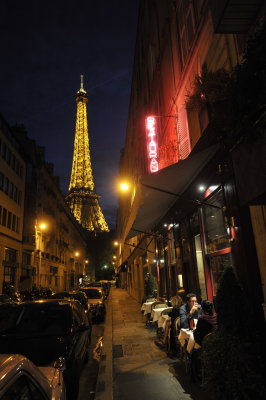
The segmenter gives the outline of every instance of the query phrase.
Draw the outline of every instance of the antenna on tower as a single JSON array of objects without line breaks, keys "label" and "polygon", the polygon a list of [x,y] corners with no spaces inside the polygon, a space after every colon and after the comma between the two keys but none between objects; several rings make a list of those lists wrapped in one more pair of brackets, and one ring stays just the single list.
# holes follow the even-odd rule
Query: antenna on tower
[{"label": "antenna on tower", "polygon": [[80,90],[84,91],[83,82],[83,75],[82,74],[80,75],[81,79],[81,86]]}]

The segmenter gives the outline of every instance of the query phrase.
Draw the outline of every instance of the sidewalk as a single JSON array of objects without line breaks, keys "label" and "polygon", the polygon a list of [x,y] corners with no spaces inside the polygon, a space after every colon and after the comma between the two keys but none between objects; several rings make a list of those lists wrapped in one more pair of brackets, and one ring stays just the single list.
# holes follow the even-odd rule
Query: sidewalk
[{"label": "sidewalk", "polygon": [[181,360],[168,358],[165,352],[159,349],[154,343],[156,336],[155,330],[145,328],[146,317],[140,311],[140,305],[136,300],[129,296],[126,290],[112,287],[108,301],[104,336],[103,353],[100,365],[96,391],[95,400],[165,400],[186,400],[190,399],[197,400],[207,400],[206,393],[202,392],[198,385],[191,384],[185,372],[184,366]]}]

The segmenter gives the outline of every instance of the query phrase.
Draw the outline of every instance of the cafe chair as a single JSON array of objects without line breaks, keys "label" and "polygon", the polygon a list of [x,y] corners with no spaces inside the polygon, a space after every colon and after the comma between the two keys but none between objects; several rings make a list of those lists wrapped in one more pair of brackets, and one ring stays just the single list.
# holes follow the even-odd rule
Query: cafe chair
[{"label": "cafe chair", "polygon": [[[162,326],[161,328],[157,327],[157,335],[158,339],[160,339],[164,336],[164,332]],[[164,315],[170,315],[168,314],[172,311],[172,307],[168,307],[170,308],[167,308],[161,312],[161,316]]]},{"label": "cafe chair", "polygon": [[167,340],[167,352],[175,355],[180,353],[180,344],[178,338],[178,337],[180,330],[180,316],[178,316],[174,321],[169,330]]}]

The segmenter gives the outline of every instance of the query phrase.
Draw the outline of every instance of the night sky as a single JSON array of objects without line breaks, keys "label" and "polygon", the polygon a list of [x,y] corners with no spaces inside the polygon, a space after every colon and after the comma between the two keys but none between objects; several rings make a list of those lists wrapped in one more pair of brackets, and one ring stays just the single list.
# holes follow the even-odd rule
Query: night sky
[{"label": "night sky", "polygon": [[46,161],[54,163],[55,175],[59,175],[63,194],[67,193],[71,172],[74,141],[76,110],[75,95],[80,87],[80,74],[84,74],[84,88],[88,94],[87,110],[90,145],[93,173],[97,193],[101,195],[100,203],[109,226],[114,228],[117,205],[116,183],[121,149],[124,145],[131,83],[138,14],[138,0],[100,0],[96,1],[88,0],[79,1],[55,0],[51,1],[37,0],[1,0],[0,5],[0,44],[1,51],[0,74],[0,112],[11,126],[17,123],[25,126],[29,137],[36,140],[37,144],[46,147]]}]

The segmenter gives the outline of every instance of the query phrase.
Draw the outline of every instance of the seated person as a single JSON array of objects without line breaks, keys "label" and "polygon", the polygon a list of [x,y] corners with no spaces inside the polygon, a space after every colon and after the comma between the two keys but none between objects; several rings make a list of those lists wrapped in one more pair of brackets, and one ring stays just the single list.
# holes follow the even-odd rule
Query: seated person
[{"label": "seated person", "polygon": [[198,319],[201,314],[201,309],[200,311],[201,306],[197,303],[197,299],[196,294],[192,293],[188,293],[186,296],[186,304],[183,304],[180,308],[180,327],[186,329],[187,329],[191,326],[189,326],[190,320]]},{"label": "seated person", "polygon": [[[202,314],[199,318],[196,328],[194,332],[194,336],[195,342],[201,346],[202,345],[202,341],[205,336],[212,331],[214,327],[217,323],[217,318],[213,308],[213,304],[208,300],[204,300],[201,305],[202,307]],[[193,348],[191,355],[191,366],[190,370],[191,376],[192,381],[196,382],[201,380],[201,361],[199,355],[200,349]]]},{"label": "seated person", "polygon": [[171,298],[171,303],[173,308],[171,312],[168,314],[171,318],[171,319],[166,321],[164,335],[163,339],[159,340],[160,341],[156,340],[155,343],[157,346],[162,348],[166,347],[166,345],[168,334],[170,327],[174,322],[175,320],[179,315],[179,309],[183,302],[181,297],[178,295],[175,296]]},{"label": "seated person", "polygon": [[213,309],[213,305],[211,301],[207,300],[204,300],[201,305],[202,309],[202,314],[199,318],[198,321],[197,326],[194,332],[194,338],[196,343],[198,343],[201,347],[204,336],[211,332],[216,324],[217,324],[217,318],[216,314]]}]

